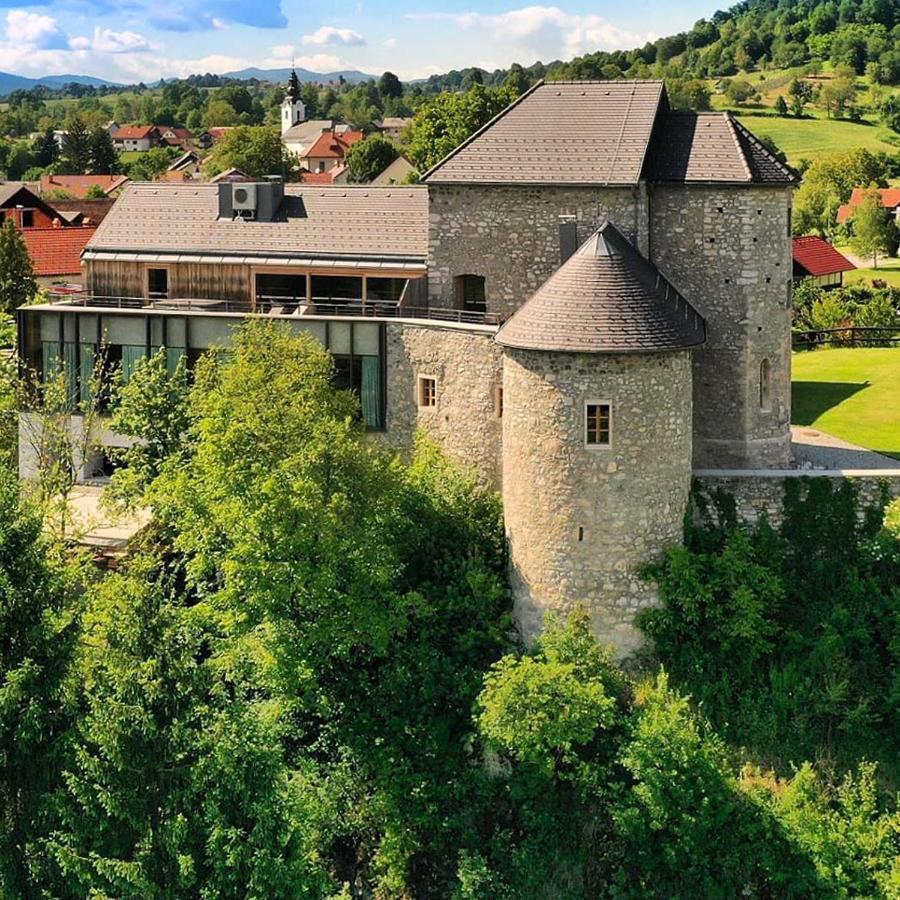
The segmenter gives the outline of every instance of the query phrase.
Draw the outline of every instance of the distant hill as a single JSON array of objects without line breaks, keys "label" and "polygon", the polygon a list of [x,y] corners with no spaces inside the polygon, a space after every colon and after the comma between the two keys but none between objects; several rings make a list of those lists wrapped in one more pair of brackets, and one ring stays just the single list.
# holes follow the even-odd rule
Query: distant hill
[{"label": "distant hill", "polygon": [[[320,73],[301,68],[296,69],[298,79],[302,82],[337,82],[342,76],[348,83],[359,83],[379,77],[356,70],[348,70]],[[222,78],[244,79],[257,79],[262,81],[281,82],[287,81],[290,76],[291,71],[290,67],[284,68],[263,69],[254,67],[250,67],[240,70],[224,73]]]},{"label": "distant hill", "polygon": [[32,78],[4,72],[0,72],[0,95],[5,95],[15,90],[28,90],[40,85],[50,88],[57,88],[69,83],[75,83],[87,86],[101,87],[110,86],[118,86],[116,83],[91,76],[68,74],[44,76]]}]

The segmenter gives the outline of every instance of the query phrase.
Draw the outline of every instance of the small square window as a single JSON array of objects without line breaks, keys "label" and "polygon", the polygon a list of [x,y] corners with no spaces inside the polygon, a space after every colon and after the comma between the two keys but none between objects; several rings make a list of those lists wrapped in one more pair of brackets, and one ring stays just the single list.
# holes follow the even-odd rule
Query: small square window
[{"label": "small square window", "polygon": [[419,377],[418,384],[418,405],[421,407],[435,407],[437,394],[436,389],[436,379],[432,377],[424,377]]},{"label": "small square window", "polygon": [[609,447],[611,442],[611,409],[610,404],[602,403],[587,403],[585,409],[585,441],[587,446],[598,447]]}]

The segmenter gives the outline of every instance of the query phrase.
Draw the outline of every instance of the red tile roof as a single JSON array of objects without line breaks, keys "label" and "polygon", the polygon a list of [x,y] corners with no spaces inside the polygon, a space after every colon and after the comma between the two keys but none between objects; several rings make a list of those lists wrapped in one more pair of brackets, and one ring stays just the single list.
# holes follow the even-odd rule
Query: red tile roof
[{"label": "red tile roof", "polygon": [[112,135],[113,140],[134,139],[142,139],[150,137],[156,130],[156,126],[150,125],[142,126],[123,126],[114,131]]},{"label": "red tile roof", "polygon": [[25,229],[21,232],[28,249],[37,276],[75,275],[81,273],[81,253],[87,243],[96,231],[96,226],[81,226]]},{"label": "red tile roof", "polygon": [[339,133],[332,131],[325,131],[316,139],[304,153],[302,157],[315,158],[330,158],[343,159],[349,146],[364,138],[362,131],[346,131]]},{"label": "red tile roof", "polygon": [[76,199],[85,199],[89,188],[96,185],[100,186],[107,195],[123,186],[129,179],[123,175],[42,175],[41,180],[41,192],[63,190],[69,193]]},{"label": "red tile roof", "polygon": [[[844,222],[851,218],[856,208],[863,200],[865,193],[870,189],[859,187],[853,189],[851,197],[848,203],[841,206],[838,211],[837,220],[839,224]],[[900,206],[900,188],[883,188],[878,190],[880,194],[883,206],[888,209],[894,209]]]},{"label": "red tile roof", "polygon": [[848,260],[829,243],[820,237],[814,236],[793,237],[793,251],[794,272],[795,276],[823,276],[853,270],[857,267]]},{"label": "red tile roof", "polygon": [[324,172],[303,172],[302,177],[303,184],[321,184],[328,185],[333,183],[335,178],[344,173],[347,169],[346,164],[341,163]]}]

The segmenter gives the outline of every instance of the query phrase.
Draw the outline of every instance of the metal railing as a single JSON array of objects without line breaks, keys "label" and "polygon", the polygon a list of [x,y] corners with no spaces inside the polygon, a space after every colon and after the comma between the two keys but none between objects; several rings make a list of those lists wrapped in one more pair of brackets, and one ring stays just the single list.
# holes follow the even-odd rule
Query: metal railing
[{"label": "metal railing", "polygon": [[816,347],[829,345],[833,346],[858,347],[880,345],[900,344],[900,325],[895,326],[874,326],[868,327],[848,326],[830,329],[801,331],[793,331],[792,336],[792,346],[794,350],[812,349]]},{"label": "metal railing", "polygon": [[258,295],[254,301],[211,298],[170,298],[149,300],[143,297],[125,297],[84,294],[70,295],[54,301],[57,305],[110,309],[182,312],[216,312],[281,316],[309,316],[422,319],[463,324],[498,326],[502,321],[500,316],[483,312],[437,307],[400,305],[397,301],[367,299],[324,297],[312,297],[310,303],[304,298]]}]

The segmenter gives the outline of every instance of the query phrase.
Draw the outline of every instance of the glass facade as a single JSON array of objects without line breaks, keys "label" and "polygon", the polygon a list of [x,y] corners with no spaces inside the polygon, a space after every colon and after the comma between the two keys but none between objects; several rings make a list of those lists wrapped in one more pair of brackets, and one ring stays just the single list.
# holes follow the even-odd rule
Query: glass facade
[{"label": "glass facade", "polygon": [[[183,356],[190,366],[210,347],[227,349],[230,345],[232,332],[242,324],[242,317],[143,313],[109,310],[26,307],[19,311],[20,354],[26,366],[43,384],[65,371],[73,405],[90,399],[96,358],[102,349],[105,381],[117,370],[126,383],[142,359],[165,347],[169,370],[173,371]],[[335,362],[335,385],[354,391],[360,399],[362,418],[369,429],[381,429],[384,424],[384,324],[376,322],[291,319],[279,319],[297,333],[309,333],[332,352]]]}]

